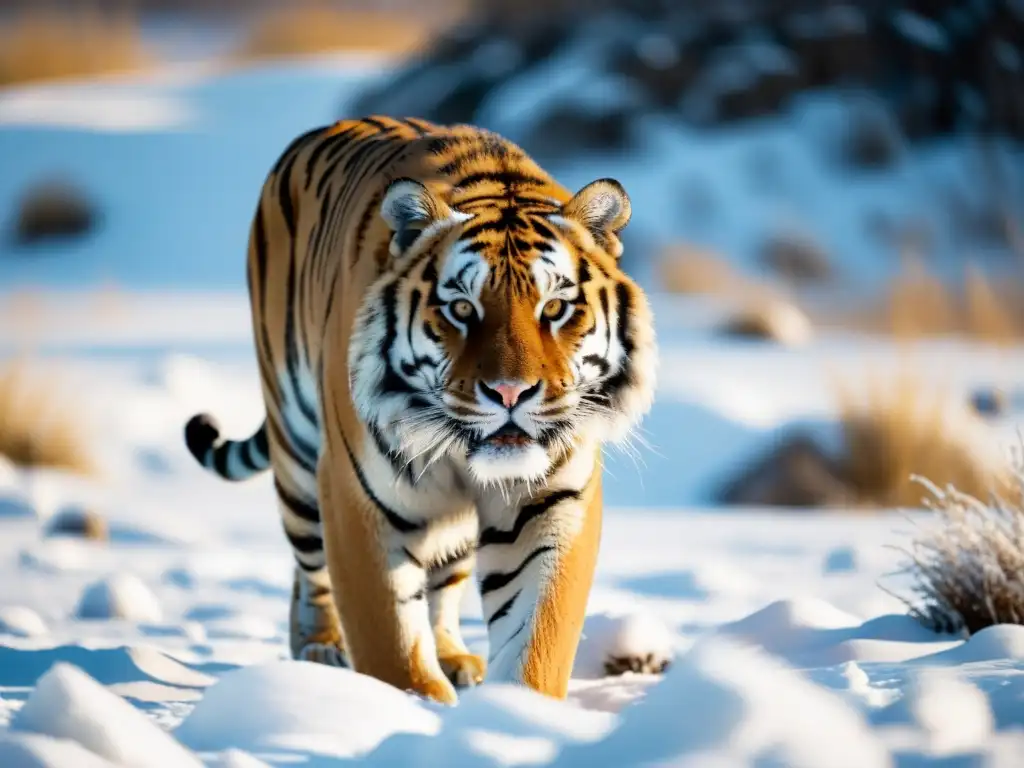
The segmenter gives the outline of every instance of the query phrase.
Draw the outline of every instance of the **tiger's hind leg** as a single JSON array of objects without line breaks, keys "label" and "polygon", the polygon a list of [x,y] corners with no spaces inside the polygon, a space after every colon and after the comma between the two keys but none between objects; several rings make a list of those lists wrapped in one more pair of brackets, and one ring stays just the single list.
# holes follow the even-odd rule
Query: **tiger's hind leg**
[{"label": "tiger's hind leg", "polygon": [[336,666],[349,666],[344,647],[343,633],[331,590],[327,569],[312,573],[308,572],[297,566],[295,570],[290,611],[290,645],[293,658]]},{"label": "tiger's hind leg", "polygon": [[431,623],[436,643],[438,659],[445,674],[456,687],[469,687],[483,682],[487,663],[480,656],[470,653],[462,637],[460,627],[460,606],[463,595],[469,582],[475,555],[470,553],[431,571],[428,580],[428,595]]},{"label": "tiger's hind leg", "polygon": [[304,468],[304,456],[289,452],[288,456],[293,460],[291,464],[275,471],[275,484],[284,531],[293,551],[296,562],[289,615],[289,643],[292,658],[339,666],[347,666],[342,628],[334,601],[325,559],[321,520],[316,495],[309,490],[316,487],[315,475]]}]

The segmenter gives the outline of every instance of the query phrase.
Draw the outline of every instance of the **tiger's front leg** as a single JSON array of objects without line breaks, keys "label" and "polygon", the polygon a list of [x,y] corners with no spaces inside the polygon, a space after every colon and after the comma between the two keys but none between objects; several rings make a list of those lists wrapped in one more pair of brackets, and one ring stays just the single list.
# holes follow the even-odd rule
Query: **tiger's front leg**
[{"label": "tiger's front leg", "polygon": [[550,488],[511,507],[502,508],[497,499],[481,510],[481,530],[478,554],[478,573],[490,647],[486,681],[519,683],[556,698],[565,698],[580,637],[596,562],[601,528],[600,478],[598,472],[583,489]]},{"label": "tiger's front leg", "polygon": [[342,457],[328,449],[320,459],[318,477],[325,552],[334,596],[344,634],[346,650],[351,666],[359,672],[443,703],[455,703],[457,693],[439,665],[427,598],[427,571],[406,545],[409,534],[392,520],[394,513],[382,506],[367,484],[367,479],[355,466],[351,453],[344,448]]}]

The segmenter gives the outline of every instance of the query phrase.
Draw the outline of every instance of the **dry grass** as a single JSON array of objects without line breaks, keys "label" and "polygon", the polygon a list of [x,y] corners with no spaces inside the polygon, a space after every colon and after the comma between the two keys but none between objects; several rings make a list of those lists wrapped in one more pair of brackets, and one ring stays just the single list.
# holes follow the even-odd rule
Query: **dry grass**
[{"label": "dry grass", "polygon": [[920,508],[924,491],[913,478],[920,475],[939,486],[954,485],[967,493],[982,494],[1005,482],[999,470],[979,456],[968,436],[972,424],[967,409],[952,409],[941,391],[928,389],[917,376],[903,372],[890,381],[870,380],[864,397],[857,398],[845,387],[837,384],[843,443],[843,474],[859,506],[891,508]]},{"label": "dry grass", "polygon": [[672,244],[664,249],[658,259],[658,274],[661,287],[668,292],[690,295],[740,296],[751,294],[766,295],[769,291],[767,284],[761,285],[738,272],[726,258],[713,252]]},{"label": "dry grass", "polygon": [[972,634],[988,626],[1005,623],[1024,624],[1024,468],[1018,454],[1012,484],[1004,493],[988,492],[978,495],[967,493],[953,486],[926,485],[929,491],[928,506],[935,511],[937,520],[914,540],[904,572],[911,574],[914,599],[908,602],[911,614],[934,631]]},{"label": "dry grass", "polygon": [[418,19],[394,12],[374,11],[339,10],[317,5],[300,4],[275,10],[263,15],[252,25],[244,42],[235,55],[238,60],[248,62],[270,58],[317,54],[339,51],[367,51],[403,54],[416,50],[426,42],[432,30]]},{"label": "dry grass", "polygon": [[954,288],[927,270],[919,261],[912,261],[888,284],[878,299],[862,302],[851,311],[837,312],[827,307],[822,311],[811,313],[822,326],[849,328],[887,335],[903,341],[943,336],[958,336],[996,345],[1018,344],[1024,336],[1024,276],[1013,273],[999,276],[998,280],[988,277],[972,263],[966,265],[962,281]]},{"label": "dry grass", "polygon": [[129,17],[63,11],[59,13],[35,10],[25,12],[0,27],[0,87],[20,83],[100,75],[109,73],[135,71],[148,66],[152,62],[144,49],[137,24]]},{"label": "dry grass", "polygon": [[46,375],[32,372],[25,361],[7,362],[0,370],[0,453],[16,465],[24,467],[45,467],[61,469],[81,474],[92,474],[97,470],[85,435],[83,421],[69,404],[61,399],[51,381]]}]

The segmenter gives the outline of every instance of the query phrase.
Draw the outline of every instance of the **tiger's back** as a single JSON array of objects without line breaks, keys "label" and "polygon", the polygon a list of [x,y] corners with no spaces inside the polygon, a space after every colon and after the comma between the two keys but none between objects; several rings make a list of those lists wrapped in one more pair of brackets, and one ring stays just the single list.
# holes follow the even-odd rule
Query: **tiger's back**
[{"label": "tiger's back", "polygon": [[[479,582],[491,633],[491,674],[564,696],[593,569],[600,516],[599,443],[624,412],[633,420],[649,406],[653,377],[653,335],[644,297],[616,268],[621,246],[616,234],[629,218],[628,199],[615,182],[602,179],[573,196],[506,139],[470,126],[443,127],[413,119],[371,118],[345,121],[301,135],[287,148],[266,178],[250,231],[248,274],[254,334],[266,412],[266,423],[248,441],[224,441],[210,416],[195,416],[186,429],[187,446],[201,463],[227,479],[240,480],[271,466],[285,532],[297,563],[291,611],[291,643],[294,656],[355,668],[446,702],[455,696],[447,680],[463,685],[481,681],[485,664],[467,650],[459,632],[458,607],[477,553],[493,560]],[[564,629],[552,629],[556,609]]]}]

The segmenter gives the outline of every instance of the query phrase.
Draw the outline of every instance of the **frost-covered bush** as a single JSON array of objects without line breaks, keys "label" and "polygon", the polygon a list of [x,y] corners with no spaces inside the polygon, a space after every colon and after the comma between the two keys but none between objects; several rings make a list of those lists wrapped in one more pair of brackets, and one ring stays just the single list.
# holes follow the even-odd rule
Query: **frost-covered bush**
[{"label": "frost-covered bush", "polygon": [[999,624],[1024,624],[1024,461],[1018,455],[1011,484],[1003,489],[992,490],[985,502],[950,485],[944,489],[922,480],[929,493],[925,504],[936,513],[936,518],[912,543],[905,572],[912,576],[914,598],[908,601],[912,615],[935,631],[975,633],[988,626]]}]

